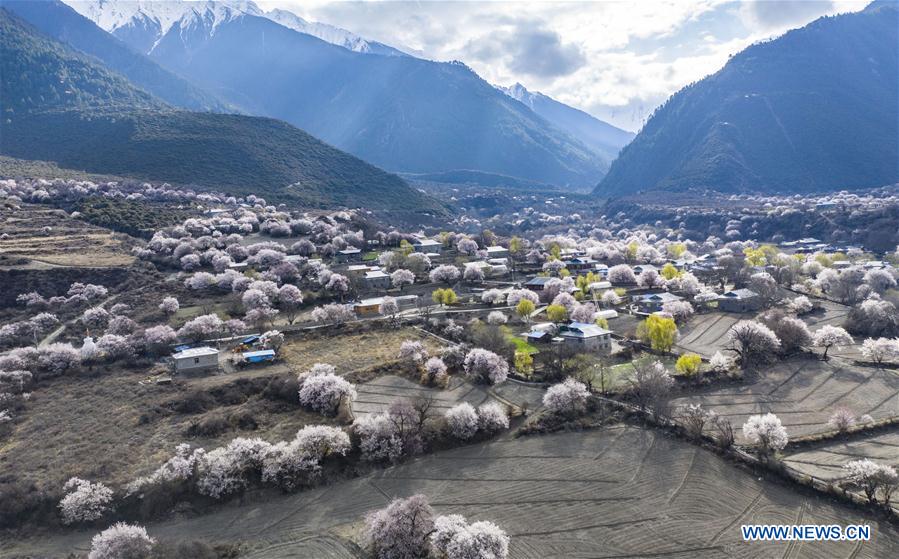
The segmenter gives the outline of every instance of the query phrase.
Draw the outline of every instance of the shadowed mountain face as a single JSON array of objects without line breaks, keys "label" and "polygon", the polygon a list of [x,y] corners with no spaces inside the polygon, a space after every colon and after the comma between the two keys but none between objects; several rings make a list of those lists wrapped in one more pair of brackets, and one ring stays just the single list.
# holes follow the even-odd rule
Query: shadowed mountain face
[{"label": "shadowed mountain face", "polygon": [[872,3],[864,12],[823,18],[772,41],[755,45],[734,56],[721,71],[679,91],[658,109],[632,143],[625,148],[595,192],[603,196],[618,196],[645,190],[711,189],[726,192],[810,192],[881,186],[899,181],[899,141],[897,35],[899,16],[895,2]]},{"label": "shadowed mountain face", "polygon": [[[114,33],[171,71],[190,78],[206,90],[249,113],[283,119],[332,144],[388,170],[420,173],[469,169],[576,187],[592,186],[601,178],[608,165],[587,145],[546,120],[525,105],[495,89],[462,63],[439,63],[408,56],[370,54],[381,51],[356,52],[284,26],[246,6],[243,11],[228,4],[207,1],[188,14],[161,26],[140,13],[115,28]],[[153,31],[162,35],[151,41]]]},{"label": "shadowed mountain face", "polygon": [[58,41],[65,43],[86,54],[97,58],[109,69],[124,76],[134,85],[175,106],[191,110],[212,111],[225,111],[229,108],[227,104],[180,77],[163,68],[142,53],[130,47],[103,30],[68,6],[57,0],[42,1],[30,0],[4,0],[2,6],[37,28],[42,33]]},{"label": "shadowed mountain face", "polygon": [[340,205],[378,209],[431,210],[439,206],[398,178],[337,149],[284,122],[266,118],[176,110],[105,67],[98,61],[48,37],[4,8],[0,10],[0,71],[3,75],[0,96],[2,153],[19,158],[55,161],[64,167],[210,188],[242,195],[254,193],[273,200],[316,206]]}]

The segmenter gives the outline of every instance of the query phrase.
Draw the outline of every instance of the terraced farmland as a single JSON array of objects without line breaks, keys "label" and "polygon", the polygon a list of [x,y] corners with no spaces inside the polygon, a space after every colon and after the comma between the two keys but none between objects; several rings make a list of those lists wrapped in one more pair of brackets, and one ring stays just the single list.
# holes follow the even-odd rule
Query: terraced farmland
[{"label": "terraced farmland", "polygon": [[[802,317],[804,321],[808,324],[810,331],[814,332],[826,325],[842,327],[849,313],[850,307],[836,302],[824,300],[817,300],[823,310]],[[861,355],[859,349],[862,339],[857,339],[854,345],[843,347],[836,347],[829,349],[828,356],[841,357],[852,359],[859,359]]]},{"label": "terraced farmland", "polygon": [[57,267],[121,267],[130,265],[136,259],[130,253],[124,236],[70,217],[63,211],[43,208],[39,206],[26,205],[13,211],[9,210],[0,211],[3,237],[0,241],[0,253],[8,260],[16,263],[1,262],[3,266],[25,269],[43,269]]},{"label": "terraced farmland", "polygon": [[[707,451],[638,428],[619,426],[603,430],[499,441],[438,453],[355,480],[291,496],[266,496],[238,506],[227,505],[212,514],[148,525],[149,533],[163,539],[195,538],[219,542],[243,541],[248,558],[350,558],[362,556],[356,541],[361,517],[368,511],[383,506],[390,498],[422,492],[428,495],[438,513],[461,513],[472,519],[493,519],[512,536],[510,558],[688,557],[893,557],[899,553],[899,535],[892,527],[821,498],[801,496],[786,487],[767,482],[731,466]],[[747,523],[870,523],[874,536],[871,542],[785,543],[743,543],[739,525]],[[46,539],[0,543],[5,554],[26,553],[55,556],[86,549],[92,532],[71,532]]]},{"label": "terraced farmland", "polygon": [[435,413],[441,414],[451,407],[461,402],[467,402],[476,407],[491,400],[497,400],[521,406],[524,402],[532,409],[538,406],[543,394],[542,389],[507,383],[492,387],[472,385],[457,377],[452,377],[450,386],[444,390],[424,387],[402,377],[387,375],[357,386],[358,397],[353,404],[354,413],[357,417],[386,411],[390,404],[401,399],[410,399],[420,397],[433,397],[433,408]]},{"label": "terraced farmland", "polygon": [[674,346],[684,352],[690,352],[698,354],[709,359],[715,352],[723,350],[727,344],[727,333],[734,324],[741,320],[752,318],[749,314],[744,315],[731,313],[723,313],[718,312],[714,313],[697,315],[681,328],[679,338]]},{"label": "terraced farmland", "polygon": [[875,420],[899,415],[899,376],[894,372],[868,367],[853,366],[842,360],[824,362],[813,359],[799,359],[775,364],[760,372],[756,381],[750,384],[709,388],[687,397],[675,399],[673,404],[700,403],[706,408],[729,418],[738,430],[738,439],[741,435],[739,429],[748,416],[771,411],[779,416],[791,436],[804,435],[828,431],[827,421],[836,407],[843,406],[850,408],[859,416],[869,413]]},{"label": "terraced farmland", "polygon": [[866,458],[899,467],[899,432],[892,432],[858,438],[848,441],[834,441],[828,444],[823,444],[811,449],[805,449],[790,453],[784,459],[787,464],[806,474],[827,480],[835,480],[844,477],[843,465],[854,460]]}]

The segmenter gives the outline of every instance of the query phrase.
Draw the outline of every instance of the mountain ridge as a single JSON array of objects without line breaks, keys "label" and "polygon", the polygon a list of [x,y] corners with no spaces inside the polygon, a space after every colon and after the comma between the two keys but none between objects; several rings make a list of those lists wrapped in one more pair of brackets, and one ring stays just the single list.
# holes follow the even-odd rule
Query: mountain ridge
[{"label": "mountain ridge", "polygon": [[[430,61],[411,56],[388,56],[354,52],[284,26],[265,17],[236,11],[225,17],[222,7],[213,2],[204,2],[221,10],[181,26],[176,22],[153,44],[150,57],[178,75],[189,75],[195,83],[246,112],[285,120],[348,152],[390,171],[417,173],[471,169],[579,188],[593,187],[609,166],[592,149],[517,101],[500,92],[462,63]],[[147,40],[136,36],[135,43]]]},{"label": "mountain ridge", "polygon": [[822,18],[770,41],[758,43],[733,56],[722,70],[677,92],[656,110],[636,138],[625,148],[593,193],[603,196],[620,196],[642,191],[704,189],[726,192],[812,192],[881,186],[899,181],[897,114],[897,33],[899,14],[895,3],[872,4],[860,12]]},{"label": "mountain ridge", "polygon": [[586,112],[563,103],[540,92],[532,92],[519,83],[506,87],[498,86],[498,89],[507,95],[523,103],[540,116],[544,118],[560,129],[579,139],[605,159],[607,164],[611,164],[622,148],[634,138],[635,134],[598,119]]},{"label": "mountain ridge", "polygon": [[254,193],[276,201],[319,207],[342,206],[417,212],[442,211],[441,204],[411,188],[405,181],[337,149],[284,122],[275,119],[175,109],[102,66],[98,60],[40,33],[36,28],[0,6],[0,69],[3,75],[0,105],[4,117],[0,123],[0,152],[19,159],[50,161],[66,168],[195,186],[243,195]]},{"label": "mountain ridge", "polygon": [[2,5],[50,37],[97,59],[107,68],[122,75],[135,85],[172,105],[191,110],[227,112],[233,108],[204,91],[195,85],[163,68],[146,56],[99,28],[67,5],[57,0],[41,1],[19,0],[4,0]]}]

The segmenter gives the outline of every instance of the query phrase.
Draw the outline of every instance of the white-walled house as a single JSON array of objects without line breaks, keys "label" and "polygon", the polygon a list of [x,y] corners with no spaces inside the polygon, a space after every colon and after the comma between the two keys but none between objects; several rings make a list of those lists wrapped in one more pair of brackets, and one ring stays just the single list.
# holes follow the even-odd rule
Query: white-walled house
[{"label": "white-walled house", "polygon": [[762,302],[761,298],[758,294],[751,290],[745,289],[736,289],[725,293],[718,298],[718,309],[725,312],[730,312],[741,313],[757,311],[762,308]]},{"label": "white-walled house", "polygon": [[204,347],[189,348],[178,352],[172,355],[172,358],[175,372],[195,372],[212,370],[217,369],[219,365],[218,360],[219,351],[213,347],[203,346]]},{"label": "white-walled house", "polygon": [[597,352],[610,352],[612,347],[611,332],[595,324],[573,322],[567,325],[559,326],[558,337],[562,338],[565,343],[584,351]]}]

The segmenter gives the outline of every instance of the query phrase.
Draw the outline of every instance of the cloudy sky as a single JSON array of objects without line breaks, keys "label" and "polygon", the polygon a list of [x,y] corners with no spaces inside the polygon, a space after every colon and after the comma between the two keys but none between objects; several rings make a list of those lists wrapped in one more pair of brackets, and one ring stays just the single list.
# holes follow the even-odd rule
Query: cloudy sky
[{"label": "cloudy sky", "polygon": [[382,1],[256,0],[262,9],[287,8],[310,21],[320,21],[345,28],[362,36],[406,49],[433,60],[462,60],[490,82],[506,86],[519,81],[530,90],[542,92],[621,127],[636,131],[653,109],[682,87],[720,69],[730,56],[750,44],[803,25],[823,15],[860,10],[868,1],[848,0],[659,0],[576,2],[449,1]]}]

